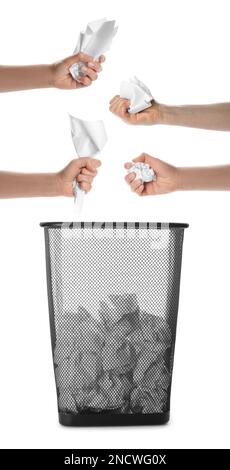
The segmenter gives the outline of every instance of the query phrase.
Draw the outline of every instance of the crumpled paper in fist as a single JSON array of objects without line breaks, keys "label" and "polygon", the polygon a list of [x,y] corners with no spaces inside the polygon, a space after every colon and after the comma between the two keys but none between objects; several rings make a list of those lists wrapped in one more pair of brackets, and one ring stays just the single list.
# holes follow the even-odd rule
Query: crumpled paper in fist
[{"label": "crumpled paper in fist", "polygon": [[122,81],[120,87],[120,94],[121,98],[124,98],[130,100],[130,106],[128,110],[129,113],[137,113],[151,107],[153,99],[151,92],[147,86],[136,77],[135,76],[127,81]]},{"label": "crumpled paper in fist", "polygon": [[[104,124],[102,120],[92,121],[85,121],[70,115],[71,133],[74,146],[78,157],[95,157],[104,147],[107,141],[107,136]],[[85,191],[80,188],[79,184],[75,179],[73,186],[74,195],[77,202],[78,209],[80,213],[82,208]]]},{"label": "crumpled paper in fist", "polygon": [[[108,22],[107,18],[103,18],[89,23],[88,24],[85,31],[80,33],[79,37],[74,53],[75,54],[82,52],[95,58],[95,60],[98,59],[101,54],[106,52],[110,47],[113,39],[117,32],[118,27],[115,27],[115,20],[109,21]],[[69,70],[73,78],[76,80],[82,75],[81,68],[84,62],[77,62],[72,65]]]},{"label": "crumpled paper in fist", "polygon": [[152,181],[156,181],[156,175],[152,168],[147,164],[142,162],[137,162],[139,163],[135,163],[132,167],[127,170],[129,174],[133,172],[137,173],[136,174],[136,178],[134,179],[139,179],[143,181],[143,183],[152,182]]}]

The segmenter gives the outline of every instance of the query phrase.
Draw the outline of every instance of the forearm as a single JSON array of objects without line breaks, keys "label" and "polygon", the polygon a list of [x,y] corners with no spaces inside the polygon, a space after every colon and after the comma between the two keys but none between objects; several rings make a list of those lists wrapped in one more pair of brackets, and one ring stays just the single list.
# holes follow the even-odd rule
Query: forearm
[{"label": "forearm", "polygon": [[189,127],[223,131],[230,131],[230,103],[218,103],[220,104],[200,105],[169,106],[159,104],[159,123],[162,124]]},{"label": "forearm", "polygon": [[57,196],[61,195],[61,191],[59,186],[58,179],[55,173],[39,173],[35,174],[25,173],[4,172],[0,171],[0,198],[12,198],[35,197],[48,197]]},{"label": "forearm", "polygon": [[178,190],[199,190],[226,191],[230,191],[230,165],[222,165],[224,166],[202,167],[178,168]]},{"label": "forearm", "polygon": [[0,92],[5,92],[21,90],[40,88],[45,88],[52,87],[53,72],[51,65],[42,65],[20,66],[5,66],[1,65],[0,68]]}]

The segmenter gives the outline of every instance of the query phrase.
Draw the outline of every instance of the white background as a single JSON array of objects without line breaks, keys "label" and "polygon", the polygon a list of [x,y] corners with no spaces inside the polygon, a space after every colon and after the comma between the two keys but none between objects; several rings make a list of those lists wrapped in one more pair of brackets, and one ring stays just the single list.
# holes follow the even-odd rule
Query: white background
[{"label": "white background", "polygon": [[110,138],[102,156],[103,164],[91,194],[86,198],[82,220],[131,220],[189,222],[190,226],[185,235],[178,330],[172,394],[171,423],[162,427],[82,429],[61,427],[57,420],[56,395],[51,358],[45,271],[43,231],[39,226],[39,221],[56,220],[77,220],[72,199],[5,200],[0,202],[1,225],[0,242],[0,448],[186,448],[229,448],[230,392],[229,358],[230,354],[230,246],[229,193],[177,193],[159,197],[139,198],[130,192],[124,181],[123,163],[144,151],[177,165],[209,165],[230,162],[230,133],[157,126],[143,128],[129,127],[108,112],[108,102],[113,95],[118,93],[120,81],[135,74],[147,84],[158,101],[169,104],[222,102],[230,100],[229,45],[229,1],[207,1],[157,0],[95,1],[2,0],[0,7],[0,63],[5,64],[48,63],[69,55],[75,47],[79,31],[89,21],[105,16],[116,19],[119,25],[119,32],[114,42],[99,80],[89,89],[78,91],[38,90],[0,95],[0,169],[31,172],[61,170],[74,156],[67,111],[86,119],[103,118]]}]

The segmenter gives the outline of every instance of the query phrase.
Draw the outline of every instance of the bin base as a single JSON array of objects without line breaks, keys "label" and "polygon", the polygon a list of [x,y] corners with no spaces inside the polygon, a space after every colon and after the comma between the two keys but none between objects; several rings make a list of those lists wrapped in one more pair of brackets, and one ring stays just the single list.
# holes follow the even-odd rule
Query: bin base
[{"label": "bin base", "polygon": [[169,411],[164,413],[146,414],[105,414],[76,414],[76,415],[69,413],[59,413],[59,421],[61,425],[68,426],[78,426],[82,427],[91,426],[128,426],[157,425],[166,424],[169,420],[170,415]]}]

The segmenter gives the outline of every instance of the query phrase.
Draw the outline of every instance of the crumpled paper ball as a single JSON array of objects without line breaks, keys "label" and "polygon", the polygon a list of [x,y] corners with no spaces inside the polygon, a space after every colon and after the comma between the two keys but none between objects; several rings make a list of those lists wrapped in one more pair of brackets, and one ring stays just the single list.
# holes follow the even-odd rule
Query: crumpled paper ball
[{"label": "crumpled paper ball", "polygon": [[137,173],[136,174],[136,178],[134,179],[139,179],[143,181],[143,183],[152,182],[152,181],[156,181],[156,175],[152,168],[146,163],[140,162],[136,163],[131,167],[131,168],[127,170],[129,174],[133,172]]}]

